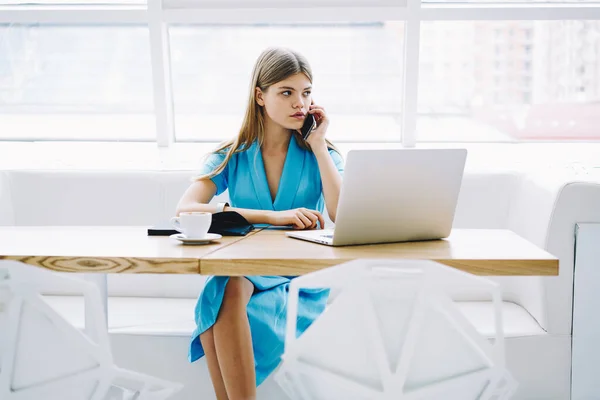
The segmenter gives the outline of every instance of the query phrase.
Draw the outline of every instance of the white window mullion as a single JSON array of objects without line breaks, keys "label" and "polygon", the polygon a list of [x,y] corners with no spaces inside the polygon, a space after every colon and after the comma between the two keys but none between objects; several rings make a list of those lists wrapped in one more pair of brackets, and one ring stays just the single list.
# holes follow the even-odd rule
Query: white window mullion
[{"label": "white window mullion", "polygon": [[164,8],[164,20],[168,23],[183,23],[187,24],[204,23],[218,24],[241,23],[262,23],[266,22],[287,23],[323,21],[334,22],[358,22],[369,21],[402,20],[406,19],[406,7],[330,7],[314,9],[305,7],[301,8],[241,8],[236,10],[228,8],[196,8]]},{"label": "white window mullion", "polygon": [[424,5],[420,10],[421,20],[432,21],[444,21],[507,20],[600,20],[600,5],[596,4],[538,4],[534,3],[518,4],[496,4],[484,3],[482,4],[432,4]]},{"label": "white window mullion", "polygon": [[404,60],[402,116],[402,143],[404,147],[414,147],[416,143],[416,133],[418,89],[419,61],[420,31],[420,26],[419,11],[421,4],[421,0],[409,0],[407,6],[408,13],[405,25]]},{"label": "white window mullion", "polygon": [[116,5],[98,6],[71,5],[53,6],[33,5],[29,6],[21,5],[11,5],[9,6],[0,6],[0,23],[5,24],[79,24],[145,24],[147,15],[146,6],[120,6]]},{"label": "white window mullion", "polygon": [[163,13],[162,0],[148,0],[148,21],[150,41],[150,48],[152,68],[154,104],[156,123],[157,142],[159,147],[168,147],[174,140],[174,123],[173,94],[170,64],[171,60],[170,53],[170,47],[167,24],[163,21]]}]

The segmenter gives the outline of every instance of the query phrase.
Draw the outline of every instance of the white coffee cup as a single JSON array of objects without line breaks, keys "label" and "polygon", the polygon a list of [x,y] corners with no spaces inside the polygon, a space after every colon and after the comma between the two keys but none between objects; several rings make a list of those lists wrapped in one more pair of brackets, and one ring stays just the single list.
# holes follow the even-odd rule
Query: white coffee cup
[{"label": "white coffee cup", "polygon": [[212,214],[208,212],[183,212],[177,217],[173,217],[170,221],[174,228],[180,231],[188,238],[204,238],[209,231],[212,220]]}]

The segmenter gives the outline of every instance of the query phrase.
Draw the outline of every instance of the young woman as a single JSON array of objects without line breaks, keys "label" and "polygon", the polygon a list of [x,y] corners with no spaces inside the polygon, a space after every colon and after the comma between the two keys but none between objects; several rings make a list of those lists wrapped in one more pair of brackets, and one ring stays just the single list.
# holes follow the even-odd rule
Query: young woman
[{"label": "young woman", "polygon": [[[329,121],[324,108],[312,103],[312,72],[305,58],[290,49],[273,48],[263,51],[254,66],[247,108],[243,124],[237,137],[221,146],[208,157],[197,180],[186,190],[177,207],[177,213],[195,211],[215,212],[222,210],[239,212],[251,223],[291,226],[297,229],[313,229],[325,225],[322,214],[325,203],[331,221],[335,220],[343,170],[343,161],[337,150],[325,137]],[[188,359],[193,362],[205,355],[218,400],[256,399],[256,388],[278,365],[283,349],[288,288],[291,277],[269,276],[249,276],[245,277],[210,277],[198,300],[195,312],[197,327],[192,337]],[[324,290],[300,291],[298,334],[304,331],[324,309],[328,292]],[[317,126],[305,142],[299,132],[308,113],[315,115]],[[231,204],[209,205],[210,199],[228,189]]]}]

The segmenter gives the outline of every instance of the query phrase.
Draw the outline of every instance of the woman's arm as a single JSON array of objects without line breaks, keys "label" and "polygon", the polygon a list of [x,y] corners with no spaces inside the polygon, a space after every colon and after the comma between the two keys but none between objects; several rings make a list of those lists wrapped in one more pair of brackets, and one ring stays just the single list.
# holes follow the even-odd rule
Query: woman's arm
[{"label": "woman's arm", "polygon": [[323,107],[311,103],[309,113],[314,114],[317,121],[317,127],[310,135],[306,141],[310,146],[317,160],[321,178],[326,206],[330,219],[335,222],[340,191],[341,190],[342,178],[329,152],[325,138],[327,128],[329,124],[329,120]]},{"label": "woman's arm", "polygon": [[[267,224],[281,226],[292,226],[297,229],[304,229],[316,227],[318,221],[323,227],[324,221],[319,212],[302,208],[298,209],[277,212],[268,210],[259,210],[229,207],[225,207],[224,211],[234,211],[240,213],[250,224]],[[206,212],[215,213],[217,210],[215,205],[208,204],[214,196],[217,190],[215,183],[209,179],[205,179],[192,183],[183,195],[178,204],[176,210],[176,216],[183,212]]]},{"label": "woman's arm", "polygon": [[[212,200],[217,190],[216,185],[208,178],[192,183],[185,192],[177,205],[176,212],[177,217],[182,212],[208,212],[213,213],[217,212],[217,205],[207,204]],[[225,211],[235,211],[242,215],[250,224],[270,224],[272,211],[225,207]]]},{"label": "woman's arm", "polygon": [[312,149],[316,157],[320,172],[323,189],[323,193],[327,210],[330,218],[332,222],[335,222],[340,191],[342,182],[342,178],[329,152],[326,143],[323,144]]}]

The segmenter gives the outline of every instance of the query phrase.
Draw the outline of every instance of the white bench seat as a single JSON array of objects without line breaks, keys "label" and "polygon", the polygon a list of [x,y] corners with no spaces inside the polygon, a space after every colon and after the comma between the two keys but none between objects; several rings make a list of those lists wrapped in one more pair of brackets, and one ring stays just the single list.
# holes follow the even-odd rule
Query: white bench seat
[{"label": "white bench seat", "polygon": [[[559,258],[561,271],[557,277],[528,277],[516,276],[488,277],[500,285],[502,292],[507,365],[519,383],[515,400],[565,400],[570,398],[575,223],[600,223],[600,185],[597,178],[576,177],[570,170],[540,168],[533,170],[494,168],[465,171],[453,224],[453,228],[509,229]],[[0,171],[0,225],[35,226],[151,225],[170,218],[194,171],[80,170],[16,170]],[[191,365],[187,360],[188,337],[194,328],[193,307],[206,278],[199,275],[108,274],[108,293],[110,297],[110,330],[114,356],[120,366],[185,384],[185,389],[172,400],[215,399],[204,360]],[[489,336],[493,330],[491,308],[487,294],[461,290],[452,297],[461,302],[462,311],[482,334]],[[59,288],[49,287],[45,293],[56,296],[48,300],[70,321],[81,328],[84,324],[83,301],[75,301]],[[283,393],[258,396],[262,399],[287,399]],[[226,192],[212,201],[228,201]],[[262,391],[276,386],[261,385]]]},{"label": "white bench seat", "polygon": [[[119,334],[184,336],[189,337],[195,327],[194,316],[195,299],[127,297],[109,297],[108,303],[109,311],[108,323],[110,332]],[[506,337],[516,337],[542,335],[546,333],[535,320],[522,306],[509,302],[503,302],[502,306],[504,333]],[[482,301],[456,302],[463,314],[481,334],[490,337],[494,334],[493,308],[491,302]],[[45,296],[46,301],[73,325],[80,329],[84,328],[84,305],[83,298],[78,296]]]}]

